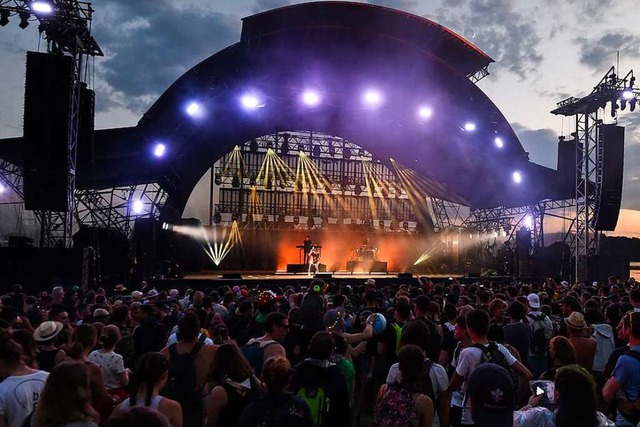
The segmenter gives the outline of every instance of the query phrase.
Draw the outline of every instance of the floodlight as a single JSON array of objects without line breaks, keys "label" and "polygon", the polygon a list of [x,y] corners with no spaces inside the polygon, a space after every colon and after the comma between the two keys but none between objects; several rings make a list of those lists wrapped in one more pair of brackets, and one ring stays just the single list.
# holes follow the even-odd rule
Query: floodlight
[{"label": "floodlight", "polygon": [[190,102],[192,103],[189,103],[186,109],[187,114],[192,117],[197,117],[201,116],[202,112],[202,107],[199,103],[195,102]]},{"label": "floodlight", "polygon": [[30,14],[27,12],[22,12],[20,13],[19,14],[20,20],[19,27],[22,29],[24,29],[28,27],[29,26],[29,22]]},{"label": "floodlight", "polygon": [[6,9],[2,9],[1,11],[0,9],[0,26],[6,26],[9,22],[10,11]]},{"label": "floodlight", "polygon": [[476,129],[476,124],[472,122],[468,122],[464,124],[464,130],[470,132],[475,131]]},{"label": "floodlight", "polygon": [[363,102],[367,105],[371,107],[375,107],[379,106],[382,102],[382,96],[380,92],[376,90],[371,89],[371,90],[366,91],[363,96]]},{"label": "floodlight", "polygon": [[48,14],[53,12],[53,8],[51,4],[51,3],[44,1],[35,1],[31,3],[30,8],[33,12]]},{"label": "floodlight", "polygon": [[166,152],[166,145],[162,143],[156,143],[153,149],[153,153],[155,157],[160,158],[164,156]]},{"label": "floodlight", "polygon": [[634,94],[633,91],[629,90],[625,90],[622,95],[622,98],[628,100],[634,98]]},{"label": "floodlight", "polygon": [[512,177],[513,181],[517,184],[519,184],[522,182],[523,178],[521,172],[517,171],[514,171],[512,175]]},{"label": "floodlight", "polygon": [[527,228],[531,228],[533,225],[533,217],[531,215],[527,215],[525,218],[525,225]]},{"label": "floodlight", "polygon": [[427,119],[431,117],[432,115],[432,111],[429,107],[423,106],[419,108],[418,113],[419,118],[423,119]]},{"label": "floodlight", "polygon": [[243,96],[242,95],[241,102],[242,106],[247,110],[255,110],[261,107],[260,102],[260,101],[255,95],[247,94]]},{"label": "floodlight", "polygon": [[303,93],[302,98],[302,102],[306,105],[311,107],[319,105],[320,101],[321,101],[320,96],[317,92],[310,90],[308,90]]},{"label": "floodlight", "polygon": [[144,206],[143,202],[142,201],[138,199],[138,200],[133,201],[132,208],[133,212],[136,214],[140,214],[143,212]]},{"label": "floodlight", "polygon": [[0,194],[3,194],[6,190],[3,184],[1,182],[0,184]]},{"label": "floodlight", "polygon": [[494,141],[495,145],[499,148],[503,148],[504,147],[504,143],[502,139],[500,137],[496,137]]}]

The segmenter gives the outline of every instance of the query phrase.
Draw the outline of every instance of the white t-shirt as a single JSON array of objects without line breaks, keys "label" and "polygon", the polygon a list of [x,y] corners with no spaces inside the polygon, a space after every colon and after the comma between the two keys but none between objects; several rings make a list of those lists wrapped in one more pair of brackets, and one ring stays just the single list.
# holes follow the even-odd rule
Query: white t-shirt
[{"label": "white t-shirt", "polygon": [[[456,373],[465,379],[465,382],[462,389],[464,394],[466,394],[466,381],[470,376],[471,374],[480,364],[482,356],[482,350],[474,347],[467,347],[461,351],[458,363],[456,367]],[[462,424],[473,424],[469,405],[469,401],[465,398],[465,403],[462,415]],[[497,345],[500,352],[502,352],[506,359],[507,364],[511,366],[516,363],[517,360],[505,347],[498,343]]]},{"label": "white t-shirt", "polygon": [[[174,331],[169,337],[166,345],[167,347],[173,344],[178,342],[177,335]],[[205,336],[203,343],[205,345],[213,345],[213,341],[209,338]],[[199,333],[198,337],[198,341],[200,341],[203,334]]]},{"label": "white t-shirt", "polygon": [[[434,395],[437,397],[439,393],[446,391],[449,387],[449,380],[445,370],[440,364],[433,363],[432,367],[429,373],[429,375],[434,391]],[[399,364],[395,362],[390,369],[385,383],[389,384],[397,383],[402,381],[402,375],[399,369]],[[436,412],[433,419],[433,427],[440,427],[439,418]],[[436,402],[434,402],[434,410],[437,411],[438,408],[436,406]]]},{"label": "white t-shirt", "polygon": [[0,416],[6,417],[6,427],[21,427],[25,419],[35,408],[39,399],[49,373],[43,371],[39,371],[32,374],[19,376],[11,376],[5,379],[0,385]]},{"label": "white t-shirt", "polygon": [[88,360],[101,368],[103,378],[106,389],[111,389],[120,388],[119,375],[123,373],[125,369],[122,356],[112,351],[103,353],[97,350],[90,353]]}]

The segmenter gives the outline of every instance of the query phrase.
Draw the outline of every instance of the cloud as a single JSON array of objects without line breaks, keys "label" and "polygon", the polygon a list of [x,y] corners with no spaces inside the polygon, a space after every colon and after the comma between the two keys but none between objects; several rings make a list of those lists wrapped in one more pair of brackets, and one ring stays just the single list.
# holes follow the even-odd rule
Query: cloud
[{"label": "cloud", "polygon": [[252,10],[256,13],[262,12],[280,7],[287,6],[292,4],[295,2],[288,0],[257,0]]},{"label": "cloud", "polygon": [[577,46],[580,52],[579,60],[581,64],[585,65],[595,70],[603,71],[610,67],[615,62],[616,56],[616,52],[619,51],[622,57],[626,59],[632,58],[635,59],[640,58],[640,36],[632,34],[626,31],[621,30],[619,31],[606,33],[598,37],[580,37],[573,39],[573,43]]},{"label": "cloud", "polygon": [[409,12],[414,11],[418,6],[419,1],[415,0],[369,0],[368,3],[392,8]]},{"label": "cloud", "polygon": [[144,110],[174,81],[190,68],[210,55],[238,40],[241,27],[240,20],[230,15],[213,12],[205,13],[195,9],[175,9],[168,0],[136,1],[112,0],[104,3],[100,14],[96,14],[94,35],[105,52],[105,58],[97,60],[96,72],[97,76],[98,108],[103,111],[117,104],[139,112]]},{"label": "cloud", "polygon": [[436,9],[435,16],[436,21],[458,31],[497,61],[497,67],[503,67],[523,79],[530,73],[536,70],[543,60],[543,56],[537,48],[541,40],[536,31],[535,22],[523,12],[517,12],[511,0],[473,0],[458,7],[443,7]]},{"label": "cloud", "polygon": [[628,143],[628,132],[625,144],[624,172],[623,185],[623,197],[622,206],[623,208],[640,210],[640,143]]},{"label": "cloud", "polygon": [[557,164],[557,149],[558,135],[553,129],[531,129],[520,123],[513,123],[512,127],[520,140],[524,148],[530,155],[530,160],[535,163],[551,168],[555,169]]}]

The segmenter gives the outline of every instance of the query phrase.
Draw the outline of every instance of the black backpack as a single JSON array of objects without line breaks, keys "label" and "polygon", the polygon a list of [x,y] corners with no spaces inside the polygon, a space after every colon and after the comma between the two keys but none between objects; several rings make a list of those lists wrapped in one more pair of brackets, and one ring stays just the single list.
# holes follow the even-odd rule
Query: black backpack
[{"label": "black backpack", "polygon": [[[530,349],[534,354],[543,356],[547,354],[547,352],[550,340],[553,334],[553,330],[548,328],[545,321],[547,315],[543,314],[535,316],[527,316],[532,323],[532,331],[533,331],[530,343]],[[526,357],[528,355],[522,355],[522,357]]]},{"label": "black backpack", "polygon": [[177,344],[173,344],[169,346],[169,365],[168,380],[162,395],[176,401],[182,406],[183,412],[197,409],[201,405],[202,399],[202,390],[197,382],[195,362],[195,356],[205,344],[197,341],[192,349],[189,353],[178,354],[176,348]]},{"label": "black backpack", "polygon": [[480,364],[487,363],[493,363],[498,365],[504,368],[508,371],[510,375],[514,385],[514,389],[517,390],[519,383],[519,377],[518,375],[507,362],[505,355],[500,351],[496,342],[491,341],[487,346],[478,343],[471,346],[482,350],[482,354]]},{"label": "black backpack", "polygon": [[425,361],[424,382],[425,394],[432,400],[434,408],[434,418],[436,415],[438,407],[438,403],[437,396],[434,390],[433,384],[431,380],[430,373],[433,367],[434,362],[428,359]]}]

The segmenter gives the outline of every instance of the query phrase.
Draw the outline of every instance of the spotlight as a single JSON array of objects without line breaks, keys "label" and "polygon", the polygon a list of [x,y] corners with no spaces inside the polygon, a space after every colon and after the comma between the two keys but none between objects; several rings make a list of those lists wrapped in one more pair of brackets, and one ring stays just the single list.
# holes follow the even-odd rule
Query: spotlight
[{"label": "spotlight", "polygon": [[502,139],[500,137],[496,137],[494,141],[495,145],[499,148],[503,148],[504,147],[504,143]]},{"label": "spotlight", "polygon": [[531,228],[533,225],[533,217],[529,215],[528,214],[525,218],[525,225],[527,228]]},{"label": "spotlight", "polygon": [[522,182],[523,178],[521,172],[517,171],[514,171],[512,175],[512,177],[513,181],[517,184],[519,184]]},{"label": "spotlight", "polygon": [[20,13],[19,14],[20,21],[19,26],[22,30],[23,29],[27,28],[29,26],[29,22],[28,21],[30,17],[30,14],[27,12],[22,12]]},{"label": "spotlight", "polygon": [[630,111],[635,111],[637,102],[637,101],[635,98],[629,101]]},{"label": "spotlight", "polygon": [[379,106],[382,102],[382,97],[381,93],[375,90],[369,90],[364,93],[363,98],[363,102],[367,105],[371,107],[375,107]]},{"label": "spotlight", "polygon": [[9,22],[10,11],[8,10],[2,9],[4,10],[0,10],[0,26],[6,26]]},{"label": "spotlight", "polygon": [[300,221],[300,220],[299,216],[295,216],[294,215],[293,220],[294,225],[298,225]]},{"label": "spotlight", "polygon": [[628,100],[634,98],[634,94],[633,91],[629,90],[625,90],[622,95],[622,98]]},{"label": "spotlight", "polygon": [[464,124],[464,130],[470,132],[472,132],[476,130],[476,124],[471,122],[468,122]]},{"label": "spotlight", "polygon": [[319,105],[320,101],[320,96],[317,92],[309,90],[303,93],[302,98],[302,102],[306,105],[312,107]]},{"label": "spotlight", "polygon": [[409,229],[409,225],[408,221],[404,221],[403,224],[403,228],[404,230],[408,230]]},{"label": "spotlight", "polygon": [[215,184],[219,186],[220,185],[222,184],[222,177],[220,173],[216,173],[214,179]]},{"label": "spotlight", "polygon": [[135,200],[132,205],[132,209],[135,215],[136,214],[140,214],[143,212],[144,206],[143,202],[140,200]]},{"label": "spotlight", "polygon": [[312,155],[315,157],[320,157],[321,155],[321,149],[319,145],[314,145],[312,151]]},{"label": "spotlight", "polygon": [[249,149],[251,153],[257,153],[259,148],[259,147],[258,143],[256,139],[252,139],[249,145]]},{"label": "spotlight", "polygon": [[48,14],[52,12],[53,10],[52,6],[50,3],[43,1],[35,1],[30,5],[30,9],[34,12]]},{"label": "spotlight", "polygon": [[155,144],[153,151],[154,156],[158,158],[160,158],[164,156],[166,152],[166,145],[162,143],[159,143]]},{"label": "spotlight", "polygon": [[234,175],[232,179],[232,187],[235,188],[240,188],[240,180],[238,176],[236,175]]},{"label": "spotlight", "polygon": [[243,96],[242,95],[241,102],[242,106],[247,110],[252,111],[262,107],[265,105],[261,105],[260,100],[255,95],[247,94]]},{"label": "spotlight", "polygon": [[0,194],[3,194],[6,190],[3,184],[1,182],[0,184]]},{"label": "spotlight", "polygon": [[310,229],[314,228],[315,224],[315,220],[314,218],[310,216],[307,221],[307,227]]},{"label": "spotlight", "polygon": [[213,216],[213,222],[216,224],[220,224],[222,222],[222,218],[220,212],[215,212]]},{"label": "spotlight", "polygon": [[621,99],[620,102],[620,108],[623,112],[626,108],[627,104],[627,99]]},{"label": "spotlight", "polygon": [[201,115],[202,113],[202,108],[200,104],[196,102],[192,102],[187,105],[186,110],[187,114],[192,117],[197,117]]},{"label": "spotlight", "polygon": [[432,111],[429,107],[423,106],[418,110],[418,114],[419,118],[423,119],[427,119],[431,117],[432,115]]},{"label": "spotlight", "polygon": [[343,158],[346,159],[350,159],[351,157],[351,149],[348,147],[344,147],[343,152]]}]

